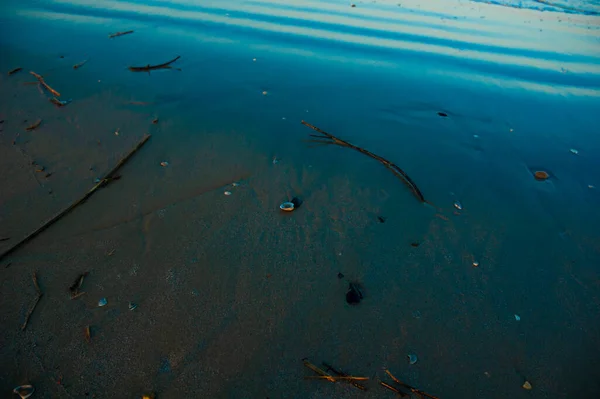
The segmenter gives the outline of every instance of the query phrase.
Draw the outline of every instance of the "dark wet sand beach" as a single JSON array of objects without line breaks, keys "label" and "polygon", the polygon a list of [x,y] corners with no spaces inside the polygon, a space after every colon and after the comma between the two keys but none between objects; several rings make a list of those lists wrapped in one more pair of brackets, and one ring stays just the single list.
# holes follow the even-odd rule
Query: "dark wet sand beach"
[{"label": "dark wet sand beach", "polygon": [[[594,1],[523,4],[457,1],[348,2],[336,1],[94,1],[46,0],[3,3],[0,7],[0,234],[0,254],[83,195],[148,133],[152,138],[117,172],[121,176],[21,248],[0,260],[0,393],[7,398],[17,385],[33,384],[36,398],[140,398],[147,392],[163,398],[394,398],[394,394],[379,385],[387,368],[401,380],[439,398],[600,398],[600,134],[600,17]],[[405,184],[377,161],[346,147],[313,144],[303,120],[395,163],[411,177],[430,204],[422,204]],[[370,377],[366,393],[346,383],[303,379],[314,374],[302,364],[303,357],[318,365],[325,361],[353,375]],[[29,71],[36,72],[70,104],[54,106]],[[181,55],[170,69],[136,73],[127,67],[162,63]],[[360,284],[364,297],[357,306],[345,303],[349,282]],[[43,294],[23,332],[21,327],[35,298],[34,271]],[[280,203],[299,197],[304,204],[292,213],[280,212]],[[86,271],[80,297],[70,300],[69,286]],[[536,181],[533,172],[548,171],[548,180]],[[134,33],[112,38],[108,34],[128,30]],[[40,119],[35,130],[25,129]]]}]

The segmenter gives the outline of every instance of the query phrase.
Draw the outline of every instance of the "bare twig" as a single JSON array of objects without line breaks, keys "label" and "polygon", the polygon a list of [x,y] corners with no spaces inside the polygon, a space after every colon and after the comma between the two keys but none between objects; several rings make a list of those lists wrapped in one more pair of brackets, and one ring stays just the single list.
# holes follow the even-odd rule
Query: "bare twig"
[{"label": "bare twig", "polygon": [[16,68],[8,72],[8,75],[12,75],[22,70],[21,66]]},{"label": "bare twig", "polygon": [[118,32],[109,35],[109,38],[113,38],[129,34],[134,33],[133,29],[128,31]]},{"label": "bare twig", "polygon": [[58,97],[60,97],[60,93],[53,89],[47,84],[42,76],[32,71],[30,71],[30,74],[37,78],[40,84],[43,86],[51,93],[55,96]]},{"label": "bare twig", "polygon": [[77,69],[81,67],[87,63],[88,61],[88,59],[85,60],[80,63],[73,65],[73,69]]},{"label": "bare twig", "polygon": [[25,330],[28,324],[29,320],[37,305],[43,295],[39,286],[36,273],[34,272],[32,276],[33,281],[35,289],[36,289],[36,297],[26,316],[25,320],[21,328],[21,330]]},{"label": "bare twig", "polygon": [[81,292],[79,291],[82,286],[85,277],[90,273],[87,272],[83,272],[85,273],[80,274],[75,281],[69,288],[69,289],[71,293],[71,299],[73,299],[77,298],[82,295],[86,293],[85,292]]},{"label": "bare twig", "polygon": [[124,157],[94,186],[81,198],[43,224],[43,225],[31,233],[7,250],[0,254],[0,260],[1,260],[14,251],[31,240],[50,226],[73,210],[75,208],[86,201],[90,197],[100,188],[112,181],[116,173],[134,154],[138,150],[147,142],[151,135],[147,135]]},{"label": "bare twig", "polygon": [[329,143],[339,145],[339,146],[351,148],[377,160],[389,169],[409,187],[418,200],[426,204],[427,202],[421,192],[416,185],[405,172],[393,163],[369,151],[343,140],[324,131],[319,128],[304,121],[300,122],[321,134],[321,136],[317,135],[309,135],[323,140],[311,140],[314,142],[325,144]]},{"label": "bare twig", "polygon": [[174,63],[176,61],[181,57],[179,56],[178,56],[173,59],[165,63],[156,65],[152,65],[148,64],[147,66],[138,67],[132,66],[129,67],[129,70],[135,72],[141,72],[159,69],[170,68],[170,64]]},{"label": "bare twig", "polygon": [[325,379],[331,382],[336,382],[335,378],[323,370],[313,364],[309,362],[307,358],[303,358],[303,362],[305,366],[321,376]]},{"label": "bare twig", "polygon": [[42,121],[41,118],[34,123],[25,128],[25,130],[30,131],[32,131],[39,127],[41,125]]},{"label": "bare twig", "polygon": [[[440,399],[432,395],[428,394],[421,390],[404,383],[395,377],[390,371],[386,369],[385,371],[395,383],[406,389],[410,390],[411,392],[416,394],[420,396],[424,396],[433,399]],[[381,385],[385,387],[394,391],[402,396],[408,396],[397,389],[383,382],[380,382]]]},{"label": "bare twig", "polygon": [[342,371],[335,368],[329,364],[325,362],[323,362],[323,366],[325,366],[326,370],[332,372],[338,376],[333,378],[347,379],[350,381],[347,381],[357,388],[361,390],[366,391],[367,389],[366,387],[354,381],[361,380],[368,380],[368,378],[366,377],[352,377],[348,374]]}]

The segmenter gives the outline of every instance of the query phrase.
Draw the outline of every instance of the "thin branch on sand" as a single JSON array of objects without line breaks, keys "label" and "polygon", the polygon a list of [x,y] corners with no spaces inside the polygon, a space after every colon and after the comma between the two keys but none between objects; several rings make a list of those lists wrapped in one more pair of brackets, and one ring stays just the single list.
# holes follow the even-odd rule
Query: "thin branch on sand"
[{"label": "thin branch on sand", "polygon": [[73,65],[73,69],[77,69],[81,67],[87,63],[88,59],[84,60],[84,61],[77,64]]},{"label": "thin branch on sand", "polygon": [[322,135],[310,135],[311,137],[315,137],[322,140],[312,140],[310,141],[326,144],[333,144],[354,149],[378,161],[390,170],[408,186],[420,202],[427,203],[427,202],[419,189],[409,176],[395,164],[369,151],[343,140],[324,131],[319,128],[304,121],[300,122],[321,134]]},{"label": "thin branch on sand", "polygon": [[25,130],[29,131],[33,131],[34,130],[41,125],[42,121],[41,118],[34,123],[25,128]]},{"label": "thin branch on sand", "polygon": [[152,65],[148,64],[147,66],[138,67],[132,66],[129,67],[129,70],[135,72],[142,72],[159,69],[171,68],[170,65],[171,64],[178,60],[182,56],[178,56],[173,59],[165,63],[156,65]]},{"label": "thin branch on sand", "polygon": [[109,38],[113,38],[125,35],[134,33],[133,29],[128,31],[118,32],[109,35]]},{"label": "thin branch on sand", "polygon": [[32,71],[30,71],[30,74],[37,78],[40,84],[44,87],[51,93],[56,97],[60,97],[61,95],[60,93],[55,90],[47,84],[42,76]]},{"label": "thin branch on sand", "polygon": [[32,277],[33,279],[34,286],[36,290],[36,297],[26,316],[25,320],[21,328],[21,330],[25,330],[28,324],[29,320],[37,305],[43,295],[39,286],[36,273],[34,272]]},{"label": "thin branch on sand", "polygon": [[124,157],[94,186],[81,198],[43,224],[43,225],[31,233],[7,250],[0,254],[0,260],[1,260],[28,242],[74,209],[78,206],[83,203],[98,190],[112,181],[119,178],[115,175],[118,170],[147,142],[151,135],[147,135]]},{"label": "thin branch on sand", "polygon": [[8,72],[8,75],[12,75],[22,70],[21,66],[16,68]]}]

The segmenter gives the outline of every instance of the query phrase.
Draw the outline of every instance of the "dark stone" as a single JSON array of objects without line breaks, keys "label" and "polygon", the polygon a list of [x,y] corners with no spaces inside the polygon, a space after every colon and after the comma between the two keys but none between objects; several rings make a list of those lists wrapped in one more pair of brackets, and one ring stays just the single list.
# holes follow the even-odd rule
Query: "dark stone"
[{"label": "dark stone", "polygon": [[441,117],[448,117],[448,114],[441,112],[436,113]]},{"label": "dark stone", "polygon": [[294,209],[296,209],[300,207],[302,205],[303,201],[297,197],[294,197],[290,202],[294,204]]},{"label": "dark stone", "polygon": [[344,278],[344,276],[340,271],[337,275],[338,278],[340,279]]},{"label": "dark stone", "polygon": [[350,283],[349,284],[349,288],[346,294],[346,300],[348,304],[353,305],[357,305],[363,298],[363,296],[359,288],[356,284]]},{"label": "dark stone", "polygon": [[418,242],[412,242],[411,245],[413,247],[417,247],[421,244]]},{"label": "dark stone", "polygon": [[379,216],[377,217],[380,223],[385,223],[386,219],[385,217]]}]

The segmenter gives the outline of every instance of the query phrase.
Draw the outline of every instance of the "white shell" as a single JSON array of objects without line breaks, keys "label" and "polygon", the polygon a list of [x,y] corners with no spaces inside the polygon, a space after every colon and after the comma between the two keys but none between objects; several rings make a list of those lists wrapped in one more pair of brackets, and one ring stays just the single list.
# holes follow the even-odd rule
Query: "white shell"
[{"label": "white shell", "polygon": [[409,360],[409,364],[413,365],[414,364],[418,361],[418,359],[417,355],[413,354],[410,354],[407,356]]},{"label": "white shell", "polygon": [[19,386],[13,389],[13,393],[19,395],[21,399],[26,399],[30,397],[35,391],[35,388],[31,385],[22,385],[24,386]]},{"label": "white shell", "polygon": [[289,212],[293,211],[295,207],[293,203],[291,202],[285,202],[281,204],[280,207],[281,210]]},{"label": "white shell", "polygon": [[105,298],[103,298],[98,301],[98,306],[101,307],[107,305],[107,299]]},{"label": "white shell", "polygon": [[224,195],[229,196],[232,194],[230,191],[226,191],[225,190]]}]

